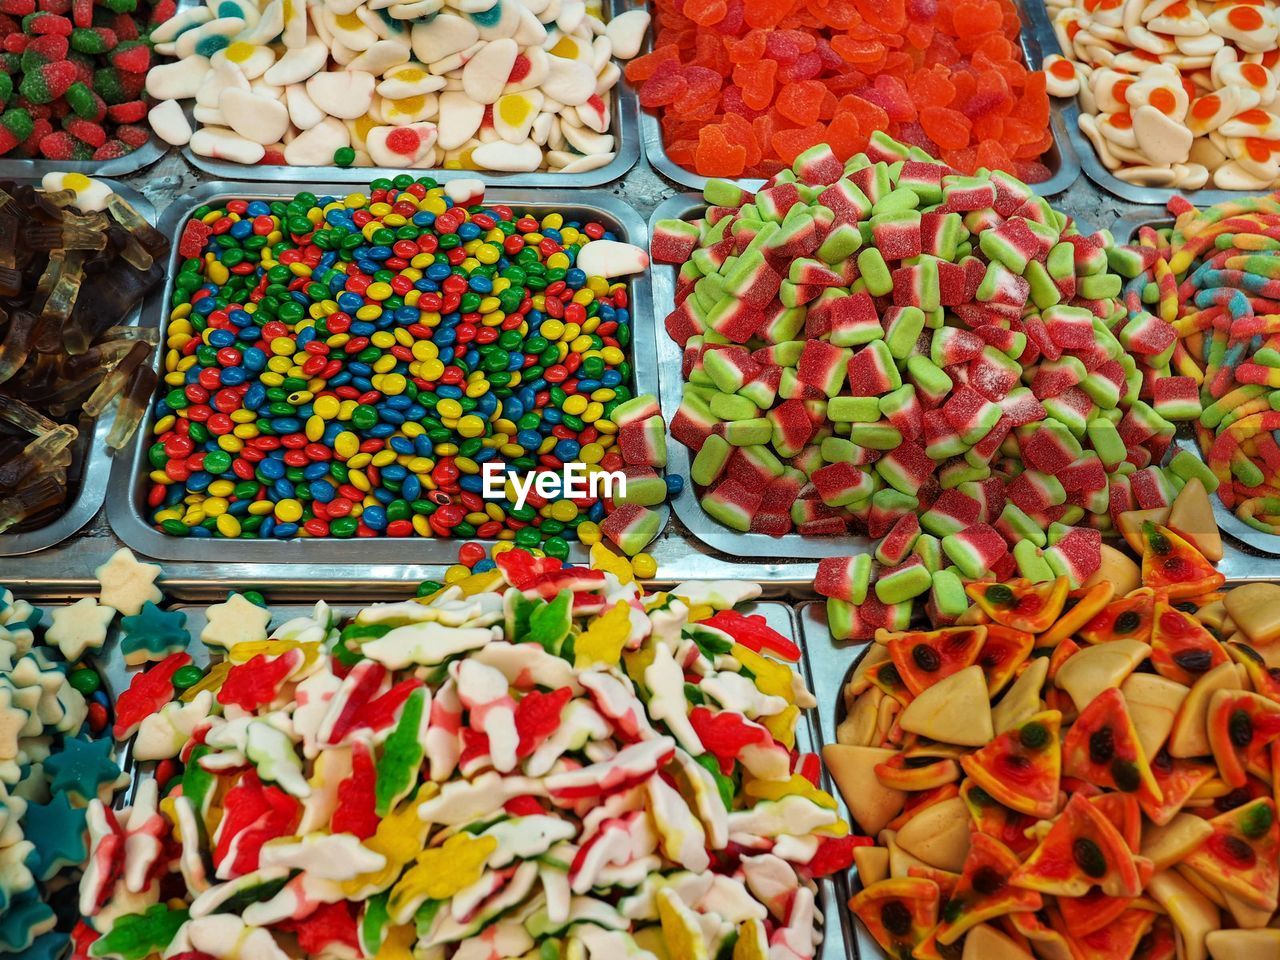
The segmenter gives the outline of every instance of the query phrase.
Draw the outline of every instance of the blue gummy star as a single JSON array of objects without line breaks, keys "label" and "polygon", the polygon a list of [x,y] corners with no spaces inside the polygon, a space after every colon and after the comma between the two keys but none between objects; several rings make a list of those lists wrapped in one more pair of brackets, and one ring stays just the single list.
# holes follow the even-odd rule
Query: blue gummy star
[{"label": "blue gummy star", "polygon": [[120,776],[120,769],[111,758],[112,742],[108,739],[91,741],[77,737],[66,737],[63,742],[62,750],[51,754],[44,764],[45,773],[50,777],[50,788],[53,793],[68,792],[87,802],[97,796],[100,785],[114,782]]},{"label": "blue gummy star", "polygon": [[33,931],[43,926],[47,926],[54,917],[52,909],[36,895],[33,889],[29,894],[25,894],[14,898],[6,911],[0,914],[0,951],[11,953],[21,953],[25,959],[27,950],[33,946]]},{"label": "blue gummy star", "polygon": [[66,792],[60,792],[47,804],[29,803],[23,820],[24,836],[35,844],[39,865],[35,872],[41,881],[51,879],[62,867],[83,863],[88,854],[85,838],[86,824],[86,809],[71,806]]},{"label": "blue gummy star", "polygon": [[186,614],[180,611],[163,611],[151,601],[146,601],[138,614],[121,618],[122,635],[121,649],[126,658],[132,662],[133,654],[144,654],[147,660],[161,659],[174,652],[185,649],[190,641],[190,635],[185,628]]},{"label": "blue gummy star", "polygon": [[22,954],[22,960],[57,960],[64,955],[70,940],[69,934],[63,932],[51,931],[37,938]]}]

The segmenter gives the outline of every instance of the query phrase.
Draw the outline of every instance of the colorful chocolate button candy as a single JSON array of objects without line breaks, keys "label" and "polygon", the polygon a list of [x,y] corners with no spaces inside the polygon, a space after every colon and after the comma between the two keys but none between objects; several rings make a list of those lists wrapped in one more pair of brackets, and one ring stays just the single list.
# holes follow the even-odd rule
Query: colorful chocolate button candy
[{"label": "colorful chocolate button candy", "polygon": [[[233,537],[455,536],[511,539],[522,545],[575,540],[580,524],[591,521],[635,553],[657,532],[655,507],[666,495],[656,400],[632,394],[630,296],[625,277],[648,265],[644,252],[618,241],[605,225],[484,204],[479,181],[436,183],[404,176],[340,198],[301,193],[290,201],[234,201],[197,210],[184,231],[167,336],[167,372],[156,407],[149,501],[153,523],[170,535]],[[486,499],[483,470],[489,463],[521,476],[575,464],[587,472],[625,469],[632,481],[614,516],[601,498],[533,497],[519,507],[509,478],[504,499]],[[596,274],[576,266],[580,256]]]}]

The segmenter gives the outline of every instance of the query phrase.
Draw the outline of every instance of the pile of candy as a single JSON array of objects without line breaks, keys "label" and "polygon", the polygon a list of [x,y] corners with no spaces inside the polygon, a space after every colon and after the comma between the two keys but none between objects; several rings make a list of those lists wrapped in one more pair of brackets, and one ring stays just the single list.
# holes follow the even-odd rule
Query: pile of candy
[{"label": "pile of candy", "polygon": [[1277,88],[1277,5],[1271,0],[1206,4],[1139,0],[1117,3],[1088,0],[1045,0],[1065,59],[1056,55],[1045,60],[1049,93],[1059,97],[1080,97],[1080,129],[1092,143],[1102,164],[1119,179],[1138,185],[1193,190],[1209,185],[1230,190],[1269,190],[1280,184],[1280,114],[1274,111]]},{"label": "pile of candy", "polygon": [[23,522],[39,525],[75,491],[94,423],[120,398],[106,444],[109,452],[121,449],[135,431],[158,378],[149,363],[154,345],[143,330],[120,325],[164,273],[156,260],[167,256],[170,243],[129,204],[106,185],[77,174],[49,174],[40,189],[0,182],[0,532]]},{"label": "pile of candy", "polygon": [[[649,13],[634,9],[603,24],[598,1],[532,2],[528,0],[396,3],[334,0],[303,4],[280,0],[237,0],[228,4],[199,4],[178,14],[154,33],[157,52],[179,58],[148,73],[147,91],[162,102],[150,112],[151,127],[169,144],[187,144],[198,155],[244,163],[472,169],[502,172],[550,170],[577,174],[609,164],[618,148],[611,127],[612,90],[622,75],[613,59],[636,55],[649,25]],[[179,101],[194,99],[194,133]]]},{"label": "pile of candy", "polygon": [[1160,466],[1179,421],[1200,415],[1196,383],[1191,377],[1168,375],[1177,336],[1164,320],[1122,306],[1120,266],[1136,273],[1141,253],[1116,247],[1108,235],[1081,236],[1068,218],[1007,173],[967,177],[877,132],[867,152],[843,164],[826,145],[809,150],[754,196],[720,180],[708,185],[703,219],[657,223],[652,246],[654,261],[681,265],[667,331],[684,349],[684,395],[671,434],[695,452],[691,473],[708,513],[733,529],[773,534],[904,534],[881,562],[906,565],[911,582],[929,584],[904,536],[922,531],[943,540],[942,549],[969,578],[1049,568],[1081,584],[1098,569],[1101,534],[1120,510],[1167,507],[1195,462],[1168,471]]},{"label": "pile of candy", "polygon": [[[872,639],[880,629],[905,630],[921,612],[934,627],[949,626],[964,616],[971,603],[965,585],[980,578],[986,550],[997,552],[1003,547],[982,523],[939,537],[921,531],[921,521],[909,513],[897,521],[871,554],[821,559],[813,588],[825,598],[829,630],[836,639]],[[1118,512],[1111,516],[1118,531],[1135,554],[1143,553],[1142,525],[1152,523],[1167,526],[1215,563],[1223,558],[1223,548],[1208,491],[1215,477],[1192,453],[1181,451],[1170,463],[1169,477],[1182,485],[1171,505]],[[1019,577],[1033,584],[1052,582],[1061,576],[1073,590],[1111,583],[1122,594],[1121,585],[1139,583],[1139,568],[1119,545],[1072,542],[1070,532],[1057,523],[1048,529],[1049,546],[1040,551],[1033,539],[1015,539],[1012,545],[1012,560]],[[1082,580],[1077,573],[1083,567],[1092,567],[1092,573]],[[1007,539],[1014,533],[1010,528],[996,524]]]},{"label": "pile of candy", "polygon": [[[340,622],[325,603],[268,631],[273,614],[236,594],[210,609],[200,640],[223,658],[204,672],[178,651],[138,674],[121,698],[113,731],[153,773],[124,811],[95,800],[89,806],[90,863],[79,889],[83,919],[73,934],[79,955],[134,960],[150,955],[284,960],[283,940],[310,956],[557,957],[688,957],[813,958],[821,937],[815,879],[849,868],[856,845],[832,798],[817,786],[821,763],[796,745],[796,726],[813,699],[792,667],[801,651],[762,618],[732,609],[760,594],[758,584],[687,583],[668,593],[645,595],[632,580],[512,549],[495,555],[496,567],[444,587],[425,583],[418,599],[369,607]],[[143,571],[135,582],[149,592],[155,574]]]},{"label": "pile of candy", "polygon": [[858,828],[877,843],[853,850],[861,887],[849,905],[889,956],[991,958],[1205,958],[1243,960],[1280,955],[1280,930],[1275,924],[1280,873],[1280,833],[1274,792],[1280,753],[1280,688],[1272,672],[1280,663],[1280,587],[1261,583],[1217,593],[1224,580],[1192,546],[1168,529],[1147,524],[1141,581],[1070,592],[1064,579],[1035,586],[1024,580],[970,585],[976,607],[959,626],[931,632],[881,632],[855,668],[844,692],[845,716],[823,755]]},{"label": "pile of candy", "polygon": [[108,700],[98,674],[84,658],[101,647],[114,610],[90,600],[55,610],[47,630],[42,627],[45,613],[0,588],[0,954],[16,954],[28,960],[53,960],[64,952],[69,924],[58,919],[77,915],[74,881],[87,859],[86,808],[90,803],[110,805],[114,791],[128,783],[113,759],[112,738],[91,739],[89,735],[105,733],[110,717]]},{"label": "pile of candy", "polygon": [[[653,396],[633,396],[628,348],[632,335],[628,285],[607,279],[645,271],[649,261],[642,249],[617,241],[605,225],[483,204],[481,182],[459,179],[444,186],[404,175],[339,199],[301,193],[290,201],[234,200],[198,208],[184,229],[169,325],[163,391],[156,402],[149,503],[156,526],[173,535],[275,538],[377,536],[498,537],[564,554],[587,520],[632,554],[655,536],[668,485],[655,469],[665,466],[665,431]],[[519,508],[508,484],[508,502],[484,498],[483,466],[491,461],[521,475],[581,462],[587,470],[627,471],[626,496],[610,516],[602,498],[532,498]]]},{"label": "pile of candy", "polygon": [[789,166],[798,155],[821,142],[830,145],[842,161],[865,149],[872,133],[879,130],[925,150],[968,175],[983,167],[1010,172],[1029,182],[1040,182],[1051,174],[1039,159],[1052,146],[1045,75],[1025,69],[1019,47],[1020,18],[1010,0],[961,0],[955,3],[909,2],[902,0],[659,0],[654,50],[628,64],[625,75],[638,86],[642,107],[660,114],[666,153],[676,164],[708,177],[769,177]]},{"label": "pile of candy", "polygon": [[0,157],[30,157],[54,160],[109,160],[129,153],[149,141],[144,81],[152,60],[149,32],[173,14],[175,0],[76,0],[9,0],[0,6]]},{"label": "pile of candy", "polygon": [[1198,382],[1204,408],[1197,425],[1199,443],[1213,474],[1206,479],[1224,503],[1246,523],[1266,533],[1280,533],[1280,450],[1276,432],[1280,427],[1280,355],[1276,314],[1280,312],[1280,239],[1280,195],[1231,202],[1199,211],[1182,199],[1171,201],[1170,210],[1177,218],[1172,229],[1141,228],[1137,240],[1142,269],[1128,285],[1124,297],[1132,315],[1149,308],[1171,324],[1181,340],[1173,357],[1174,367]]}]

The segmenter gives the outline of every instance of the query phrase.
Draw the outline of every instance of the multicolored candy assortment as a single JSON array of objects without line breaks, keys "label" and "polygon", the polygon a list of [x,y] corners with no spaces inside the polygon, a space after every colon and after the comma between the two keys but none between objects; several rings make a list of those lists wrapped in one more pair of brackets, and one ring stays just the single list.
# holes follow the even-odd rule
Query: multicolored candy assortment
[{"label": "multicolored candy assortment", "polygon": [[877,844],[853,850],[861,887],[849,903],[852,910],[890,957],[1038,958],[1259,958],[1280,952],[1280,929],[1274,925],[1280,881],[1280,824],[1276,817],[1276,780],[1280,765],[1280,622],[1275,613],[1280,587],[1263,583],[1219,593],[1223,578],[1193,546],[1170,529],[1147,523],[1141,578],[1072,591],[1064,578],[1037,585],[1026,580],[969,584],[975,607],[954,627],[928,632],[879,632],[858,663],[844,691],[844,717],[823,755],[858,828]]},{"label": "multicolored candy assortment", "polygon": [[[331,0],[306,4],[275,0],[192,5],[155,32],[156,51],[179,59],[156,67],[147,77],[147,91],[162,102],[149,115],[158,137],[202,156],[242,163],[472,169],[498,172],[528,172],[541,169],[577,174],[608,165],[618,152],[612,125],[613,91],[622,74],[613,59],[635,56],[647,30],[650,15],[642,9],[626,11],[604,24],[599,0],[549,3],[526,0],[398,3]],[[194,100],[195,132],[180,104],[181,100]]]},{"label": "multicolored candy assortment", "polygon": [[175,0],[76,0],[6,0],[0,7],[0,157],[106,161],[123,156],[147,143],[145,78],[153,60],[149,32],[174,14]]},{"label": "multicolored candy assortment", "polygon": [[[1280,354],[1276,313],[1280,311],[1280,195],[1230,202],[1200,211],[1180,199],[1169,204],[1176,220],[1172,229],[1141,228],[1137,240],[1142,269],[1127,286],[1125,299],[1131,313],[1151,310],[1172,325],[1180,340],[1173,358],[1174,368],[1198,385],[1203,410],[1196,426],[1200,446],[1212,472],[1203,479],[1244,522],[1266,533],[1280,533],[1280,451],[1276,431],[1280,429]],[[1188,411],[1194,403],[1189,392]]]},{"label": "multicolored candy assortment", "polygon": [[[922,615],[935,627],[949,626],[964,616],[971,603],[965,584],[988,576],[1007,577],[992,568],[1016,567],[1018,576],[1034,584],[1053,582],[1061,575],[1071,589],[1088,589],[1102,583],[1138,585],[1139,568],[1123,549],[1127,546],[1137,556],[1144,551],[1144,524],[1167,526],[1215,563],[1223,558],[1223,545],[1209,496],[1215,477],[1195,455],[1183,450],[1172,459],[1167,472],[1181,487],[1169,504],[1143,509],[1125,509],[1111,515],[1116,532],[1124,539],[1113,544],[1082,539],[1060,524],[1050,525],[1047,546],[1042,551],[1030,537],[1023,537],[1005,520],[993,530],[981,522],[938,536],[923,531],[931,520],[908,513],[898,519],[870,554],[844,557],[832,556],[819,561],[813,590],[825,598],[828,628],[835,639],[872,639],[880,630],[904,630]],[[1093,571],[1081,580],[1084,569]]]},{"label": "multicolored candy assortment", "polygon": [[880,131],[939,156],[966,175],[984,168],[1003,170],[1031,183],[1047,180],[1051,172],[1040,160],[1052,145],[1045,74],[1027,71],[1020,54],[1018,12],[1009,0],[961,0],[953,3],[909,2],[902,0],[682,0],[657,3],[657,33],[653,51],[627,64],[626,77],[638,86],[642,106],[660,115],[666,153],[678,165],[704,176],[768,178],[791,165],[798,154],[826,142],[843,162],[865,149],[873,132]]},{"label": "multicolored candy assortment", "polygon": [[1050,94],[1080,99],[1079,127],[1092,143],[1102,164],[1119,179],[1135,185],[1193,190],[1205,187],[1253,191],[1274,189],[1280,181],[1280,116],[1276,106],[1278,46],[1277,5],[1272,1],[1199,3],[1135,0],[1126,3],[1085,0],[1045,0],[1065,59],[1057,54],[1045,60]]},{"label": "multicolored candy assortment", "polygon": [[[968,578],[1066,575],[1078,586],[1100,567],[1101,534],[1123,510],[1169,506],[1187,471],[1160,467],[1179,421],[1199,415],[1194,380],[1167,375],[1177,338],[1167,323],[1142,311],[1125,311],[1119,269],[1139,263],[1139,252],[1117,248],[1108,233],[1083,236],[1065,216],[1006,173],[968,177],[876,132],[868,151],[843,164],[826,145],[810,149],[754,196],[721,180],[710,183],[701,220],[659,222],[651,245],[655,262],[680,265],[675,309],[666,319],[666,331],[684,350],[685,392],[671,434],[696,453],[691,471],[707,513],[732,529],[772,534],[899,536],[883,549],[881,585],[901,573],[904,589],[882,599],[895,604],[926,590],[943,554]],[[921,531],[935,548],[922,558],[909,555]]]},{"label": "multicolored candy assortment", "polygon": [[[485,202],[480,181],[455,180],[444,186],[405,175],[340,198],[301,193],[289,201],[236,200],[197,209],[183,231],[178,253],[184,258],[170,308],[164,382],[156,403],[149,505],[154,523],[169,534],[227,537],[475,536],[538,544],[563,557],[585,521],[633,554],[659,532],[655,507],[666,498],[664,433],[655,398],[632,394],[630,296],[624,277],[647,269],[648,257],[641,249],[618,241],[608,227],[551,212],[529,213]],[[483,466],[492,461],[516,472],[557,471],[566,463],[628,473],[626,502],[537,498],[522,506],[483,498]]]},{"label": "multicolored candy assortment", "polygon": [[[66,950],[68,924],[59,924],[58,916],[75,913],[74,881],[87,859],[86,808],[90,803],[110,805],[114,792],[129,782],[113,758],[114,744],[106,733],[111,709],[99,675],[84,655],[100,646],[106,634],[103,619],[76,605],[56,609],[46,630],[43,624],[46,613],[0,588],[0,953],[36,960],[54,960]],[[109,621],[116,611],[86,600]]]},{"label": "multicolored candy assortment", "polygon": [[819,785],[820,761],[797,746],[797,723],[814,701],[793,668],[801,650],[759,616],[733,609],[759,595],[758,584],[696,582],[648,595],[632,579],[512,549],[495,553],[492,568],[444,586],[424,583],[417,599],[368,607],[340,621],[325,603],[269,629],[272,614],[239,594],[209,609],[200,640],[221,657],[205,671],[180,651],[137,674],[119,702],[113,733],[150,772],[128,808],[115,810],[95,797],[87,808],[90,855],[80,890],[77,956],[139,960],[153,953],[191,958],[285,958],[284,941],[312,956],[445,957],[693,957],[812,958],[821,939],[815,879],[850,868],[856,841]]}]

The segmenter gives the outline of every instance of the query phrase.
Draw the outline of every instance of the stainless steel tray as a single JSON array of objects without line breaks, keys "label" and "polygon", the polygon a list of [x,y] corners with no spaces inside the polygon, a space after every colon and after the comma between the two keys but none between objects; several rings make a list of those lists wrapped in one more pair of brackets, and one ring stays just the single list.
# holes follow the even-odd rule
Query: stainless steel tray
[{"label": "stainless steel tray", "polygon": [[[1215,519],[1221,531],[1270,556],[1280,557],[1280,536],[1269,534],[1253,528],[1237,517],[1233,511],[1227,508],[1215,494],[1211,494],[1210,499]],[[1164,211],[1147,215],[1140,214],[1122,219],[1115,224],[1112,231],[1119,243],[1125,244],[1135,242],[1140,227],[1149,226],[1157,229],[1171,226],[1173,222]],[[1193,430],[1188,426],[1180,425],[1175,444],[1178,449],[1190,452],[1203,463],[1205,458]]]},{"label": "stainless steel tray", "polygon": [[154,163],[167,152],[168,146],[153,136],[141,147],[124,156],[104,161],[57,161],[38,159],[0,158],[0,179],[11,179],[38,180],[50,172],[76,172],[97,178],[125,176],[135,173]]},{"label": "stainless steel tray", "polygon": [[[104,504],[112,460],[104,444],[114,421],[114,408],[97,419],[87,447],[78,487],[61,514],[44,526],[36,529],[0,535],[0,557],[18,556],[42,550],[64,541],[87,524]],[[155,210],[152,203],[131,187],[116,181],[107,180],[112,189],[133,206],[151,223],[155,223]],[[121,321],[125,325],[140,325],[141,306]],[[7,178],[0,170],[0,179]]]},{"label": "stainless steel tray", "polygon": [[[825,603],[817,601],[799,604],[796,612],[800,627],[801,643],[812,671],[811,689],[818,701],[816,715],[821,743],[836,743],[836,731],[844,710],[842,691],[850,671],[870,644],[866,641],[836,641],[832,639],[827,622]],[[866,960],[885,957],[884,952],[862,924],[846,909],[843,914],[854,954]],[[856,890],[857,870],[854,866],[843,880],[847,888],[845,900]],[[831,789],[841,813],[852,826],[853,821],[846,803],[838,790]]]},{"label": "stainless steel tray", "polygon": [[[1062,116],[1054,110],[1050,122],[1054,137],[1053,146],[1041,159],[1051,172],[1050,178],[1040,183],[1030,185],[1036,194],[1047,197],[1063,192],[1079,178],[1081,166],[1076,147],[1068,135],[1070,125],[1064,124]],[[710,178],[693,173],[673,161],[667,154],[658,115],[652,111],[640,109],[640,134],[648,161],[662,174],[678,184],[701,191]],[[1034,71],[1041,68],[1044,56],[1038,30],[1033,27],[1033,19],[1028,10],[1042,6],[1035,0],[1016,0],[1023,25],[1020,36],[1024,57],[1029,68]],[[733,182],[751,191],[759,190],[765,183],[764,179],[734,178]],[[643,52],[652,50],[652,39],[648,39]]]},{"label": "stainless steel tray", "polygon": [[[456,561],[458,539],[377,537],[368,539],[300,538],[289,540],[247,540],[173,537],[154,529],[143,515],[149,469],[147,455],[154,415],[150,408],[131,444],[117,459],[111,482],[116,495],[107,502],[107,517],[114,532],[129,546],[151,557],[171,561],[201,561],[364,565],[402,563],[450,564]],[[163,361],[169,304],[180,262],[176,243],[192,209],[222,199],[289,199],[293,189],[284,185],[213,182],[201,185],[193,193],[174,201],[160,219],[159,230],[174,241],[164,288],[144,304],[144,322],[161,330],[161,343],[155,358],[158,371]],[[487,191],[486,202],[507,204],[519,210],[553,210],[571,218],[581,216],[599,220],[618,234],[619,239],[647,248],[647,225],[626,202],[603,192],[579,191],[563,202],[550,198],[545,191],[520,191],[498,188]],[[638,394],[657,393],[655,336],[646,326],[654,318],[649,277],[645,274],[630,280],[633,386]],[[350,191],[346,184],[319,183],[307,186],[314,194],[343,196]],[[574,541],[569,556],[570,562],[586,562],[588,550]],[[665,505],[658,507],[664,527],[669,516]]]},{"label": "stainless steel tray", "polygon": [[[605,185],[618,180],[635,165],[640,156],[639,111],[637,95],[623,77],[611,91],[611,123],[609,132],[616,137],[616,155],[607,165],[591,171],[567,174],[545,171],[522,173],[505,173],[479,170],[425,169],[405,169],[370,166],[362,167],[266,165],[262,164],[249,165],[199,156],[187,144],[180,151],[190,164],[220,180],[241,180],[304,184],[321,183],[366,184],[372,179],[408,173],[415,176],[430,176],[441,182],[464,178],[479,178],[492,185],[506,188],[549,187],[579,188]],[[610,18],[636,6],[628,0],[604,0],[603,7]],[[194,102],[186,102],[184,111],[193,130],[198,129],[193,116]],[[185,0],[177,6],[179,11],[200,5],[199,0]]]},{"label": "stainless steel tray", "polygon": [[[1209,188],[1194,190],[1148,187],[1130,183],[1116,176],[1102,164],[1093,145],[1081,131],[1079,125],[1080,110],[1076,98],[1052,98],[1055,121],[1061,122],[1080,166],[1089,179],[1111,194],[1134,203],[1165,206],[1173,197],[1183,197],[1198,205],[1204,205],[1245,198],[1254,194],[1249,191],[1237,191]],[[1030,21],[1038,35],[1039,44],[1045,55],[1062,55],[1062,50],[1046,8],[1041,4],[1032,4]]]}]

